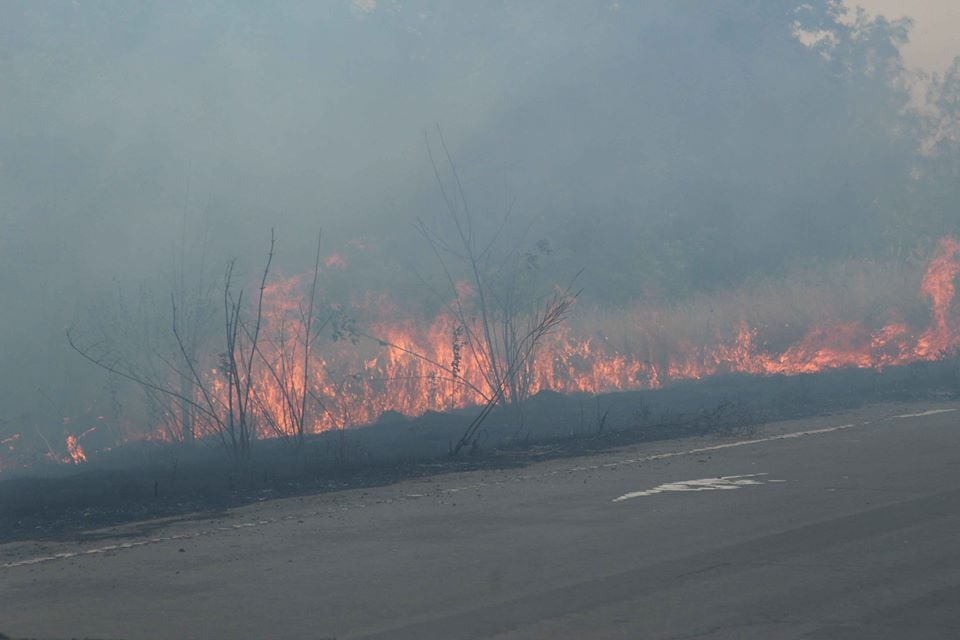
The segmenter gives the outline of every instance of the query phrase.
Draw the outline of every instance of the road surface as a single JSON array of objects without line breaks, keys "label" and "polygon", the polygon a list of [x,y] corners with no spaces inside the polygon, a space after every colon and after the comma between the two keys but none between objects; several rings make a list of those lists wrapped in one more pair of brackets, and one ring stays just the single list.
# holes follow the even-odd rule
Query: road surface
[{"label": "road surface", "polygon": [[881,405],[842,415],[767,425],[749,437],[688,439],[639,445],[591,457],[554,460],[515,470],[453,474],[374,489],[260,503],[212,520],[191,519],[118,528],[79,542],[16,543],[0,546],[0,631],[15,637],[157,639],[186,638],[589,639],[960,638],[960,404]]}]

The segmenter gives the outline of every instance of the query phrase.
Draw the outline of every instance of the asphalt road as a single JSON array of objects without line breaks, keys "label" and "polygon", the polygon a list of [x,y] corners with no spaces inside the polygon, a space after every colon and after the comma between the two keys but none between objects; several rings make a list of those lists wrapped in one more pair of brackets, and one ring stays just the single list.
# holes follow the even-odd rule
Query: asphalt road
[{"label": "asphalt road", "polygon": [[408,638],[587,639],[960,638],[960,404],[874,406],[846,415],[769,425],[748,438],[682,440],[641,445],[593,457],[549,461],[520,470],[449,475],[376,489],[262,503],[235,511],[218,520],[184,520],[104,531],[78,542],[0,545],[0,630],[12,636],[124,638]]}]

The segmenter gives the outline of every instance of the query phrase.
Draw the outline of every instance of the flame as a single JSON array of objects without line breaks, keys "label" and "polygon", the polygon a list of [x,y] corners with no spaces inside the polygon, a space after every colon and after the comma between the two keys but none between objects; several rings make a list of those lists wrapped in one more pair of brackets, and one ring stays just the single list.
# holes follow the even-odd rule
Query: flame
[{"label": "flame", "polygon": [[79,464],[87,461],[87,457],[82,446],[80,445],[76,436],[72,435],[66,435],[66,444],[68,455],[64,458],[64,462],[76,464]]},{"label": "flame", "polygon": [[958,332],[950,327],[950,314],[955,292],[955,281],[960,270],[960,240],[952,238],[942,238],[939,244],[938,251],[929,264],[921,285],[922,292],[931,300],[933,322],[920,338],[917,345],[918,356],[922,359],[934,359],[949,351],[956,349],[958,342]]},{"label": "flame", "polygon": [[[273,371],[283,371],[286,387],[260,370],[255,383],[262,410],[278,417],[274,423],[289,424],[292,411],[288,397],[319,399],[306,421],[308,433],[372,422],[388,409],[412,416],[480,403],[486,382],[481,368],[462,343],[457,322],[445,312],[430,318],[410,317],[386,296],[367,295],[354,309],[374,319],[368,322],[369,334],[378,337],[381,343],[354,345],[348,341],[318,346],[305,358],[302,303],[305,278],[295,277],[278,281],[266,290],[266,335],[275,336],[264,349]],[[921,291],[930,304],[931,323],[923,331],[916,331],[903,321],[892,322],[872,331],[859,322],[821,322],[780,351],[765,349],[757,331],[742,320],[731,340],[717,339],[714,345],[681,344],[667,354],[658,347],[646,347],[646,353],[614,348],[604,337],[584,337],[569,325],[548,337],[536,355],[529,370],[529,393],[545,390],[592,393],[657,388],[674,380],[699,379],[723,373],[744,373],[758,375],[799,375],[840,368],[880,368],[942,358],[960,346],[954,303],[956,278],[960,272],[960,241],[948,237],[941,240],[922,280]],[[632,333],[642,334],[645,329],[642,318],[633,319]],[[469,297],[469,287],[458,284],[461,299]]]},{"label": "flame", "polygon": [[[482,403],[488,381],[466,338],[471,334],[445,311],[430,317],[412,315],[386,295],[365,294],[349,311],[374,339],[328,341],[332,328],[325,313],[317,311],[308,350],[305,307],[313,274],[274,279],[264,290],[263,336],[252,373],[253,410],[258,438],[293,434],[300,419],[307,434],[374,422],[387,410],[415,417],[429,411],[444,411]],[[777,349],[763,338],[772,328],[752,326],[745,318],[726,327],[713,327],[713,339],[664,340],[662,331],[674,318],[663,310],[620,312],[616,319],[624,335],[618,339],[597,332],[595,319],[581,317],[546,337],[524,374],[530,395],[542,390],[591,393],[659,388],[673,381],[704,378],[729,372],[759,375],[797,375],[842,368],[876,369],[943,358],[960,348],[960,325],[956,300],[956,282],[960,272],[960,239],[941,238],[920,282],[920,293],[929,306],[929,320],[924,327],[903,320],[894,308],[884,312],[894,320],[873,329],[864,323],[825,318],[797,334],[798,327],[785,327],[792,337]],[[197,363],[215,400],[226,402],[227,383],[219,360]],[[77,436],[67,435],[64,462],[78,464],[88,460]],[[170,431],[159,427],[148,432],[132,430],[130,438],[170,442]],[[0,441],[0,454],[13,449],[21,438],[16,435]],[[198,437],[214,435],[212,424],[197,422]],[[456,283],[461,300],[469,300],[472,291],[467,284]],[[198,404],[205,401],[196,389]]]}]

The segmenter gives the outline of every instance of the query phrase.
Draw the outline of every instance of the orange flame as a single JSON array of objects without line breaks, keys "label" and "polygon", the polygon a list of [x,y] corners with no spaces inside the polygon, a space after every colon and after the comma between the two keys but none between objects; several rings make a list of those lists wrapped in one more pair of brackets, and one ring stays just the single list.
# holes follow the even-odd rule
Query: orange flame
[{"label": "orange flame", "polygon": [[[265,361],[288,382],[284,390],[262,367],[254,374],[260,409],[276,417],[274,423],[289,424],[293,410],[289,397],[301,398],[305,388],[312,407],[305,430],[313,432],[372,422],[389,409],[409,416],[467,406],[482,401],[478,391],[486,388],[482,369],[467,351],[457,361],[457,322],[444,312],[427,321],[404,316],[393,302],[384,297],[370,296],[358,308],[381,318],[368,323],[369,333],[381,339],[381,345],[338,343],[320,346],[305,359],[302,296],[303,278],[293,277],[275,283],[266,290],[266,334],[274,337],[264,345]],[[795,375],[839,368],[878,368],[940,358],[960,346],[960,337],[954,311],[955,280],[960,272],[960,241],[945,237],[927,267],[921,289],[931,306],[931,323],[924,331],[916,332],[903,322],[893,322],[873,331],[856,322],[825,323],[812,327],[797,341],[780,352],[770,352],[758,344],[758,331],[742,321],[732,342],[719,341],[713,346],[687,345],[670,354],[619,352],[602,339],[579,336],[568,326],[547,339],[531,364],[529,393],[545,390],[594,393],[659,387],[673,380],[698,379],[723,373],[745,373],[759,375]]]},{"label": "orange flame", "polygon": [[87,461],[87,457],[82,446],[79,443],[76,436],[72,435],[66,435],[66,445],[68,453],[68,456],[64,458],[65,462],[76,464],[79,464]]},{"label": "orange flame", "polygon": [[[314,433],[374,422],[388,409],[411,416],[483,403],[481,391],[488,389],[483,370],[465,342],[464,330],[445,312],[428,319],[407,315],[388,297],[369,294],[352,310],[363,317],[366,332],[380,341],[322,340],[315,335],[307,353],[305,301],[311,277],[295,276],[274,281],[265,288],[263,338],[253,372],[254,407],[258,438],[293,433],[299,414],[305,406],[304,431]],[[931,307],[929,325],[920,330],[900,320],[872,329],[861,323],[822,320],[784,348],[771,350],[761,338],[761,331],[742,319],[727,339],[719,336],[709,345],[682,343],[669,347],[651,338],[640,347],[614,343],[609,337],[592,335],[570,323],[546,338],[530,364],[528,389],[531,394],[544,390],[593,393],[659,388],[672,381],[703,378],[728,372],[761,375],[799,375],[840,368],[880,368],[942,358],[960,348],[960,324],[956,307],[956,281],[960,273],[960,240],[946,237],[939,242],[922,279],[920,291]],[[200,363],[214,396],[225,399],[226,384],[218,362]],[[648,337],[653,314],[621,317],[628,334]],[[76,436],[67,435],[64,462],[79,464],[88,458]],[[167,430],[158,429],[148,439],[168,441]],[[469,288],[462,284],[459,295],[469,297]],[[0,444],[14,446],[9,438]]]}]

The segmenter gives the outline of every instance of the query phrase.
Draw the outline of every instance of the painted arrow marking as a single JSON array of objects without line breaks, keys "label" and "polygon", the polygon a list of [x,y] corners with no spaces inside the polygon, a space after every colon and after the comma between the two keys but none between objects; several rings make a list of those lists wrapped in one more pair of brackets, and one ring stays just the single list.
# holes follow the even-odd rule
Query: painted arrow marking
[{"label": "painted arrow marking", "polygon": [[757,473],[755,474],[735,475],[665,483],[651,489],[627,493],[611,500],[616,503],[640,497],[645,497],[667,492],[694,492],[701,491],[734,490],[746,486],[751,486],[772,483],[785,482],[781,480],[765,480],[761,478],[767,473]]}]

